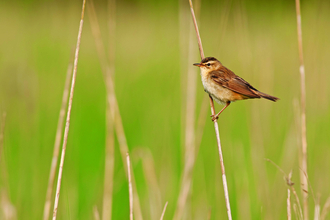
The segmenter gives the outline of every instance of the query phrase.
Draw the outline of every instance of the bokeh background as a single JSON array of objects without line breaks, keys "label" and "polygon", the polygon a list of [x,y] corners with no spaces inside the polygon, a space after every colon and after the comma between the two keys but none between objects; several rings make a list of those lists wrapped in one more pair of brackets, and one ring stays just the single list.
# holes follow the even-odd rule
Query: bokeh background
[{"label": "bokeh background", "polygon": [[[300,125],[299,94],[300,84],[295,6],[295,1],[205,0],[201,2],[199,17],[200,32],[206,56],[215,56],[227,67],[262,91],[281,98],[280,102],[274,103],[264,100],[243,101],[232,104],[220,117],[219,124],[233,217],[235,219],[286,219],[286,203],[287,187],[281,172],[264,158],[269,158],[279,165],[286,173],[293,171],[293,181],[300,198],[299,169]],[[168,201],[165,219],[172,219],[176,208],[184,162],[184,149],[186,89],[189,49],[189,31],[191,20],[188,1],[117,1],[116,8],[115,69],[115,88],[132,162],[140,202],[144,219],[152,219],[159,214],[152,210],[158,210]],[[77,36],[82,1],[6,1],[0,1],[0,113],[7,113],[0,167],[1,219],[6,219],[2,209],[10,204],[14,214],[12,219],[41,219],[42,215],[57,123],[67,69]],[[58,219],[93,219],[93,209],[95,205],[102,213],[102,207],[105,155],[106,119],[106,90],[87,12],[83,30],[69,136],[63,176]],[[329,138],[330,116],[329,62],[330,56],[330,2],[325,0],[310,0],[301,2],[303,39],[306,75],[308,159],[308,176],[317,201],[323,206],[330,193],[330,142]],[[193,174],[192,186],[188,198],[183,219],[226,219],[226,213],[218,154],[213,124],[209,117],[209,102],[201,103],[206,94],[199,79],[198,68],[189,77],[197,77],[196,110],[196,121],[203,105],[207,104],[207,112],[203,116],[205,124]],[[112,219],[129,219],[128,184],[116,140]],[[161,207],[151,201],[152,193],[145,175],[143,163],[139,151],[153,160],[154,175],[161,197]],[[107,1],[94,1],[105,47],[109,44]],[[314,201],[310,193],[309,204],[311,219],[314,212]],[[195,47],[195,62],[201,61]],[[217,112],[223,106],[216,105]]]}]

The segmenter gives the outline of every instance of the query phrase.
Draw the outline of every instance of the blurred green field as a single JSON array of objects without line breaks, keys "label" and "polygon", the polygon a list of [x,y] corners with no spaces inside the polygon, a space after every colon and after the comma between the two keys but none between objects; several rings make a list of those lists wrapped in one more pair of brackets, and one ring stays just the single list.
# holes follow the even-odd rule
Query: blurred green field
[{"label": "blurred green field", "polygon": [[[299,113],[299,92],[300,86],[295,7],[294,1],[202,1],[200,17],[200,31],[206,56],[215,56],[227,67],[262,91],[281,98],[276,104],[265,100],[242,101],[233,104],[220,116],[219,125],[232,209],[233,219],[285,219],[287,188],[282,174],[263,158],[273,159],[286,173],[292,171],[296,189],[300,195],[298,150],[300,146]],[[53,1],[8,1],[0,3],[0,113],[5,111],[7,115],[0,165],[0,205],[4,206],[7,197],[15,208],[17,215],[15,219],[40,219],[42,215],[57,123],[67,67],[70,61],[70,54],[76,43],[82,1],[59,2]],[[187,60],[188,34],[191,20],[187,0],[182,20],[179,20],[179,3],[174,1],[117,1],[117,8],[115,74],[115,88],[130,152],[144,219],[153,219],[151,212],[157,208],[150,200],[149,186],[144,176],[142,162],[137,153],[140,149],[152,152],[162,205],[169,201],[164,219],[172,219],[176,206],[184,163],[184,122],[186,79]],[[93,219],[93,208],[96,204],[101,212],[102,206],[104,171],[106,90],[87,13],[81,43],[76,86],[73,103],[69,137],[63,175],[58,219]],[[329,60],[330,56],[330,2],[324,0],[302,1],[302,22],[307,94],[308,176],[315,193],[322,207],[330,193],[330,142],[329,138],[330,118]],[[196,160],[191,191],[188,200],[184,219],[207,219],[211,212],[211,219],[226,219],[226,211],[214,129],[208,111],[201,145]],[[128,185],[118,146],[116,141],[113,207],[113,219],[129,219]],[[95,3],[103,39],[106,45],[108,37],[106,1]],[[198,77],[196,111],[199,115],[204,93],[197,68],[196,74],[189,77]],[[311,219],[314,212],[314,203],[311,195],[309,201]],[[180,46],[180,32],[185,40]],[[201,60],[196,52],[196,63]],[[217,111],[223,106],[216,105]],[[5,219],[1,210],[0,218]]]}]

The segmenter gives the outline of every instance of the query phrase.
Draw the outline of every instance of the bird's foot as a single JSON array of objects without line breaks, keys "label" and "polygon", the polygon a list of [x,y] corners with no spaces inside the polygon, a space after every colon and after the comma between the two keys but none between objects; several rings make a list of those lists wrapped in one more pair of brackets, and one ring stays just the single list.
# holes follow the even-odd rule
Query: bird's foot
[{"label": "bird's foot", "polygon": [[218,119],[218,115],[213,115],[209,116],[212,117],[212,121],[214,121]]}]

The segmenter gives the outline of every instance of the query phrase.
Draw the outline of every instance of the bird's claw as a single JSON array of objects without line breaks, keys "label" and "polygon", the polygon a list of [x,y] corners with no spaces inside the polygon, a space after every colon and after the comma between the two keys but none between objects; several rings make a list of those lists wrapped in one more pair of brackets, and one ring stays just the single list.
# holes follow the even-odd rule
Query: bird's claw
[{"label": "bird's claw", "polygon": [[212,121],[214,121],[218,119],[218,116],[213,115],[209,116],[212,117]]}]

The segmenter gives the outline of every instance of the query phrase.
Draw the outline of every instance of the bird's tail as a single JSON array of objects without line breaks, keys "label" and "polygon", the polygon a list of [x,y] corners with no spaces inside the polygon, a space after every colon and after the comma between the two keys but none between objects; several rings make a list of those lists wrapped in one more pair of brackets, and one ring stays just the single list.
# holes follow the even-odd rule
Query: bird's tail
[{"label": "bird's tail", "polygon": [[278,99],[279,101],[279,98],[266,94],[259,91],[257,92],[259,96],[260,94],[260,97],[270,100],[276,102]]}]

